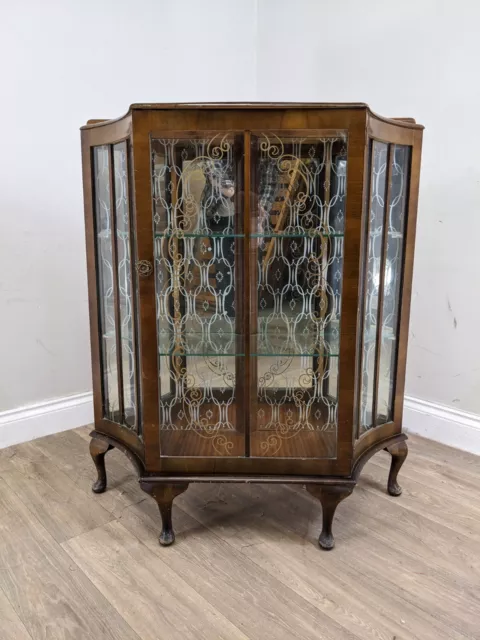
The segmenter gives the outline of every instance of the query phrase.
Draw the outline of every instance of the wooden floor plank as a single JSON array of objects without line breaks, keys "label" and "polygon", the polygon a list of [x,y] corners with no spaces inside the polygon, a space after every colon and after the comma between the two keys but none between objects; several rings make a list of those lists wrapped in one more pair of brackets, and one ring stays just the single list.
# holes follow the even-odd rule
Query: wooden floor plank
[{"label": "wooden floor plank", "polygon": [[198,592],[253,640],[318,640],[356,638],[363,637],[350,631],[321,611],[284,584],[262,570],[238,551],[213,534],[180,509],[175,510],[177,538],[174,548],[166,549],[158,546],[159,517],[154,501],[147,501],[127,508],[122,515],[121,522],[132,533],[141,540],[187,583],[193,585]]},{"label": "wooden floor plank", "polygon": [[[96,477],[96,471],[89,452],[89,443],[74,431],[66,431],[61,433],[36,440],[33,445],[50,459],[54,465],[67,475],[74,484],[90,497],[92,484]],[[145,499],[146,495],[140,488],[137,475],[132,472],[132,465],[125,455],[120,450],[115,449],[107,453],[106,460],[108,483],[108,491],[102,494],[97,495],[95,502],[115,516],[119,516],[125,507]]]},{"label": "wooden floor plank", "polygon": [[3,640],[32,640],[32,638],[29,634],[15,611],[6,597],[2,589],[0,589],[0,638]]},{"label": "wooden floor plank", "polygon": [[[480,478],[475,475],[465,473],[462,477],[452,474],[448,465],[433,465],[429,459],[416,455],[415,449],[411,449],[406,461],[402,467],[399,478],[409,478],[426,486],[429,490],[435,488],[436,492],[440,491],[442,494],[446,494],[448,498],[454,493],[457,500],[460,499],[476,508]],[[386,486],[385,482],[390,466],[391,456],[387,453],[382,451],[372,458],[367,465],[371,469],[377,468],[382,469],[383,486]]]},{"label": "wooden floor plank", "polygon": [[434,523],[423,515],[402,507],[402,499],[393,499],[377,489],[373,489],[361,480],[355,491],[355,499],[348,504],[348,515],[358,523],[373,531],[375,536],[387,542],[409,556],[425,561],[433,568],[446,575],[455,576],[473,586],[480,584],[480,555],[478,551],[478,544],[465,534],[452,534],[452,530],[442,524]]},{"label": "wooden floor plank", "polygon": [[[468,502],[453,492],[450,494],[437,486],[429,487],[415,479],[404,475],[400,479],[403,492],[401,498],[401,508],[410,510],[429,519],[435,523],[449,527],[452,531],[462,535],[467,535],[471,540],[475,540],[480,546],[480,509],[475,501]],[[370,488],[377,491],[381,486],[378,480],[380,468],[371,463],[363,470],[361,480],[365,487]]]},{"label": "wooden floor plank", "polygon": [[161,638],[305,639],[420,640],[480,640],[480,505],[478,499],[480,458],[414,436],[409,439],[410,453],[399,477],[405,493],[399,499],[388,496],[385,489],[390,457],[382,452],[369,461],[352,496],[340,505],[333,525],[337,546],[331,554],[320,551],[315,543],[321,527],[321,505],[299,486],[251,485],[193,485],[175,501],[174,522],[178,542],[169,550],[158,546],[160,519],[155,502],[141,491],[129,460],[119,452],[111,451],[106,459],[110,490],[97,496],[90,491],[95,472],[88,450],[90,426],[0,450],[0,640],[147,640]]},{"label": "wooden floor plank", "polygon": [[77,567],[42,525],[4,481],[0,479],[0,586],[33,640],[140,640],[124,620]]},{"label": "wooden floor plank", "polygon": [[[308,553],[311,563],[304,569],[308,572],[317,560],[322,564],[314,569],[320,571],[333,561],[339,576],[345,571],[337,566],[345,554],[345,561],[354,567],[361,583],[367,576],[368,590],[377,582],[387,596],[392,610],[396,599],[398,611],[408,609],[408,621],[416,623],[410,631],[412,637],[427,638],[426,629],[431,628],[433,633],[432,637],[459,638],[470,637],[471,629],[475,624],[478,603],[471,594],[449,579],[445,587],[441,580],[447,576],[428,575],[428,568],[405,554],[394,549],[390,542],[384,543],[377,539],[372,531],[358,525],[348,512],[341,518],[341,513],[346,511],[353,498],[349,498],[339,509],[336,525],[337,549],[331,554],[323,553],[313,546],[321,527],[321,506],[305,492],[303,497],[276,486],[256,486],[227,485],[218,491],[211,491],[205,485],[195,492],[191,491],[183,494],[181,506],[217,534],[228,539],[230,544],[242,546],[248,555],[255,546],[255,553],[261,556],[264,551],[263,545],[248,542],[256,519],[261,523],[261,538],[265,535],[265,521],[279,529],[283,534],[296,533],[299,549],[304,541],[308,541],[303,553]],[[392,557],[406,566],[396,571],[388,570]],[[417,568],[421,575],[420,581],[423,590],[419,595],[415,572]],[[385,574],[379,583],[378,564],[385,567]],[[380,559],[373,555],[371,549],[381,548]],[[448,603],[457,604],[449,610]],[[217,500],[207,497],[217,494]],[[454,628],[457,623],[456,631],[450,631],[449,626]]]},{"label": "wooden floor plank", "polygon": [[[366,639],[414,638],[410,630],[395,620],[392,614],[392,600],[386,597],[373,598],[368,591],[366,596],[359,581],[348,582],[343,579],[341,574],[326,569],[324,559],[317,548],[291,533],[281,532],[264,517],[265,508],[253,486],[246,488],[234,485],[221,487],[221,495],[216,499],[223,506],[218,512],[215,508],[215,500],[206,485],[192,487],[184,496],[181,507],[206,525],[212,527],[212,531],[255,562],[258,566],[291,588],[318,608],[333,617],[347,629]],[[367,607],[369,597],[374,601],[374,607]],[[204,491],[208,499],[201,498]],[[236,505],[230,511],[228,505]],[[229,510],[229,515],[225,517],[225,510]]]},{"label": "wooden floor plank", "polygon": [[439,462],[450,465],[457,470],[466,469],[480,476],[480,457],[474,454],[450,447],[434,441],[414,435],[409,435],[408,440],[409,448],[416,450],[422,455],[434,462]]},{"label": "wooden floor plank", "polygon": [[14,448],[15,455],[9,458],[10,467],[1,471],[0,475],[4,480],[29,508],[59,543],[94,528],[111,520],[113,516],[97,502],[86,496],[67,475],[54,466],[49,458],[33,443],[25,443]]},{"label": "wooden floor plank", "polygon": [[94,425],[85,425],[87,426],[80,427],[72,430],[72,432],[77,434],[78,435],[87,442],[89,443],[91,439],[90,434],[93,429],[94,431]]},{"label": "wooden floor plank", "polygon": [[123,615],[126,620],[143,640],[156,640],[161,637],[176,640],[207,640],[214,638],[229,640],[249,640],[247,636],[239,630],[202,597],[195,589],[183,580],[156,554],[151,551],[117,521],[98,528],[64,543],[63,547],[102,593]]}]

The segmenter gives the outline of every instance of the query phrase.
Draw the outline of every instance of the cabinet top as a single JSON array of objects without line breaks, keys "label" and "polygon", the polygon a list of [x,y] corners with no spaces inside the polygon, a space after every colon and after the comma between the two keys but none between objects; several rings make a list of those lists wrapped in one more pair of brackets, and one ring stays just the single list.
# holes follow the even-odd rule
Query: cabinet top
[{"label": "cabinet top", "polygon": [[110,119],[92,119],[87,122],[86,127],[98,126],[115,120],[119,120],[136,110],[174,110],[178,109],[185,110],[201,110],[246,109],[268,110],[273,109],[319,109],[332,110],[351,109],[366,110],[374,117],[387,122],[393,122],[401,126],[423,129],[424,127],[416,123],[415,119],[407,117],[395,118],[387,118],[374,113],[370,108],[368,104],[360,102],[356,103],[334,103],[292,102],[208,102],[204,103],[135,103],[130,106],[126,114],[120,118]]}]

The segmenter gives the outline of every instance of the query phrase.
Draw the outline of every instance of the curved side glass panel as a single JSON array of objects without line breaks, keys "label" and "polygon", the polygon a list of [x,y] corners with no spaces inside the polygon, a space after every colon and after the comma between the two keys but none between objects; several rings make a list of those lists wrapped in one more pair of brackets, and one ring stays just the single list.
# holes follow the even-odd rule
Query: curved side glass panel
[{"label": "curved side glass panel", "polygon": [[117,361],[117,331],[115,311],[114,281],[113,274],[112,229],[110,163],[110,147],[105,145],[93,148],[93,162],[95,197],[94,202],[96,241],[97,269],[99,306],[99,315],[101,342],[101,358],[104,417],[112,421],[118,421],[119,412],[118,374]]},{"label": "curved side glass panel", "polygon": [[137,381],[136,366],[137,356],[135,326],[135,306],[134,283],[132,271],[131,229],[128,182],[127,157],[127,142],[121,142],[113,146],[113,160],[115,184],[115,216],[119,317],[119,333],[121,348],[121,356],[123,395],[123,423],[131,428],[135,428],[137,424]]},{"label": "curved side glass panel", "polygon": [[111,145],[98,146],[93,148],[94,204],[100,333],[101,337],[101,362],[104,418],[138,431],[139,427],[138,413],[137,362],[134,281],[132,275],[131,249],[132,245],[128,179],[127,141]]},{"label": "curved side glass panel", "polygon": [[406,223],[411,147],[374,141],[371,146],[369,199],[367,220],[364,283],[361,380],[360,385],[361,400],[359,426],[359,435],[374,427],[391,421],[393,417],[394,383],[396,376],[397,350],[400,297],[403,267],[405,222]]},{"label": "curved side glass panel", "polygon": [[381,330],[381,339],[376,418],[376,424],[382,424],[393,419],[394,384],[396,377],[397,347],[399,326],[400,294],[402,279],[404,248],[404,243],[406,224],[408,186],[410,161],[410,147],[406,146],[394,145],[392,153],[391,180],[391,188],[386,220],[387,228],[383,284],[384,288]]}]

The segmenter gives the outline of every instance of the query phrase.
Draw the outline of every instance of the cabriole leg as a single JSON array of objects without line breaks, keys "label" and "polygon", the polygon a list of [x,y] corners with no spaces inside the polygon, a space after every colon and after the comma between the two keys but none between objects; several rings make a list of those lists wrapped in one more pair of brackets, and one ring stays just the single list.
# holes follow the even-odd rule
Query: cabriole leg
[{"label": "cabriole leg", "polygon": [[92,486],[92,491],[95,493],[101,493],[105,491],[107,486],[107,480],[105,462],[105,454],[114,447],[105,440],[99,436],[93,435],[90,444],[90,452],[97,471],[97,479]]},{"label": "cabriole leg", "polygon": [[402,440],[402,442],[386,447],[386,450],[390,453],[392,457],[390,470],[388,480],[388,493],[392,496],[398,496],[402,493],[402,489],[397,481],[398,474],[408,454],[408,447],[406,442]]},{"label": "cabriole leg", "polygon": [[157,502],[161,516],[162,522],[162,529],[159,538],[160,545],[165,546],[171,545],[175,540],[175,536],[172,523],[172,507],[174,499],[188,488],[188,483],[164,484],[157,484],[153,485],[148,483],[148,481],[142,481],[141,484],[142,489],[151,495]]},{"label": "cabriole leg", "polygon": [[306,486],[308,491],[321,502],[322,508],[322,530],[318,542],[321,548],[327,550],[333,549],[335,544],[332,532],[332,523],[336,509],[339,503],[351,494],[353,490],[353,486],[326,486],[311,484]]}]

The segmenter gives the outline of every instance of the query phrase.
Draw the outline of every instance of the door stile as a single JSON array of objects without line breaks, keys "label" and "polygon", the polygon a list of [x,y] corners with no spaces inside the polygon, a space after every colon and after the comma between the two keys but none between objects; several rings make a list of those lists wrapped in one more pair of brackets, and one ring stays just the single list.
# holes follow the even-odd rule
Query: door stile
[{"label": "door stile", "polygon": [[348,133],[347,171],[343,277],[342,290],[342,306],[340,330],[338,414],[337,431],[337,465],[338,475],[350,473],[353,454],[353,431],[355,422],[355,412],[354,391],[356,387],[356,363],[359,326],[359,317],[358,312],[360,300],[359,291],[361,256],[360,250],[363,216],[366,215],[363,196],[367,153],[366,120],[368,115],[362,111],[352,120]]},{"label": "door stile", "polygon": [[[152,168],[148,114],[135,111],[132,136],[132,170],[133,180],[132,187],[136,206],[135,211],[137,228],[136,239],[136,250],[137,262],[135,266],[137,271],[139,305],[138,316],[140,321],[141,379],[144,441],[149,443],[145,448],[146,467],[158,469],[160,457],[160,445],[159,428],[160,424],[157,325],[154,256],[154,242],[152,204]],[[139,268],[139,262],[150,268],[144,276]]]}]

